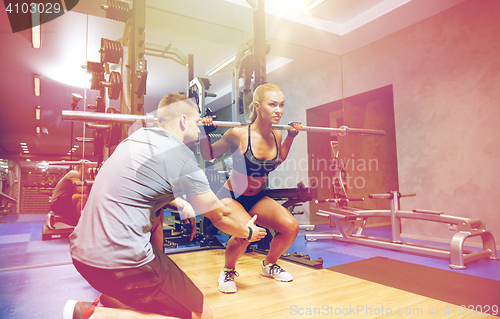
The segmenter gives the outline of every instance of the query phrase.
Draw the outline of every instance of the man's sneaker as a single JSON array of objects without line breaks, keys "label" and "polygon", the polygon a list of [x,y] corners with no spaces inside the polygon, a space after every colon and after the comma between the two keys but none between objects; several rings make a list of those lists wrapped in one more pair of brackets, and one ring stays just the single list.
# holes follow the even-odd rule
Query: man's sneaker
[{"label": "man's sneaker", "polygon": [[52,211],[47,214],[47,218],[46,223],[48,228],[52,230],[56,229],[55,228],[55,216],[53,212]]},{"label": "man's sneaker", "polygon": [[261,264],[261,275],[264,276],[273,278],[278,281],[287,282],[293,281],[293,277],[287,272],[278,265],[275,263],[270,264],[266,266],[264,266],[264,259]]},{"label": "man's sneaker", "polygon": [[234,281],[234,277],[239,275],[234,269],[230,269],[224,268],[222,270],[218,280],[218,290],[223,293],[236,293],[237,289],[236,285]]},{"label": "man's sneaker", "polygon": [[84,302],[71,300],[67,301],[63,311],[63,319],[88,319],[94,314],[95,308],[99,302],[99,297],[92,303],[88,302]]}]

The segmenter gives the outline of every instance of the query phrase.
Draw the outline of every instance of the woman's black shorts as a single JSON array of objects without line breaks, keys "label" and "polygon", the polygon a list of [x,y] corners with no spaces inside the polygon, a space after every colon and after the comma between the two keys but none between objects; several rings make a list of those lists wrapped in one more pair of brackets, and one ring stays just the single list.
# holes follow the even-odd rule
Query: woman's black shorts
[{"label": "woman's black shorts", "polygon": [[217,192],[216,196],[220,199],[227,198],[231,198],[235,200],[240,203],[247,212],[249,212],[257,202],[261,200],[265,195],[263,190],[256,194],[251,196],[249,196],[238,194],[224,187],[220,187],[222,188]]}]

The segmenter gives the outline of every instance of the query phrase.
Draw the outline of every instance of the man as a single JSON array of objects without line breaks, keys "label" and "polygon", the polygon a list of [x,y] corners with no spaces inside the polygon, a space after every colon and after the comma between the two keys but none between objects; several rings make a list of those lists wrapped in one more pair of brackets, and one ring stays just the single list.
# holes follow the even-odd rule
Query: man
[{"label": "man", "polygon": [[215,227],[231,235],[253,241],[259,240],[265,236],[265,230],[254,225],[255,217],[245,227],[230,209],[221,204],[209,187],[206,176],[199,167],[191,150],[186,146],[196,143],[200,131],[198,127],[199,113],[197,105],[186,97],[178,94],[169,94],[160,101],[157,114],[159,128],[140,128],[122,142],[104,164],[96,177],[86,206],[79,223],[70,237],[70,250],[75,267],[90,284],[104,295],[109,296],[138,311],[100,307],[87,303],[68,301],[64,311],[63,318],[138,318],[154,313],[179,318],[213,318],[210,309],[203,300],[203,295],[185,273],[157,247],[151,244],[151,233],[162,207],[182,194],[186,195],[188,201],[193,207],[210,219]]},{"label": "man", "polygon": [[76,165],[76,170],[69,171],[57,184],[49,201],[50,203],[50,211],[47,215],[47,227],[51,229],[55,229],[55,223],[60,222],[73,226],[77,224],[88,197],[89,190],[89,186],[78,186],[77,183],[86,180],[86,172],[90,165],[90,161],[81,160],[79,164]]}]

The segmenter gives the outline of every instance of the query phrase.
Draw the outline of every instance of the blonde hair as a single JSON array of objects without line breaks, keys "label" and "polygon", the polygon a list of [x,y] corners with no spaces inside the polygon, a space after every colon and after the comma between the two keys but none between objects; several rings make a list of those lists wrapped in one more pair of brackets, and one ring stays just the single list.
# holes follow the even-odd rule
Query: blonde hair
[{"label": "blonde hair", "polygon": [[253,99],[252,104],[251,102],[249,106],[250,114],[250,120],[252,124],[257,118],[258,114],[255,109],[254,105],[257,101],[257,103],[262,103],[266,93],[270,91],[279,91],[283,93],[283,90],[278,85],[270,83],[266,83],[261,85],[256,88],[253,95]]},{"label": "blonde hair", "polygon": [[157,111],[158,125],[162,127],[167,124],[164,123],[171,120],[179,118],[183,114],[187,114],[194,111],[199,113],[199,109],[195,102],[190,99],[186,96],[182,94],[168,94],[160,100]]}]

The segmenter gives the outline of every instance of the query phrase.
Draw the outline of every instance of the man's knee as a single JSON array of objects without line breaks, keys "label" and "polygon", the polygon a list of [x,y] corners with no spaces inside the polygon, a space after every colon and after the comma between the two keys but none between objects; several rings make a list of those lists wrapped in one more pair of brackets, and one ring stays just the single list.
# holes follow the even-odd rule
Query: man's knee
[{"label": "man's knee", "polygon": [[72,201],[75,206],[82,206],[82,208],[84,207],[88,198],[88,195],[86,194],[76,194],[72,195]]},{"label": "man's knee", "polygon": [[193,313],[192,316],[193,319],[211,319],[213,318],[213,314],[210,308],[206,302],[204,300],[203,308],[203,312],[201,313]]}]

